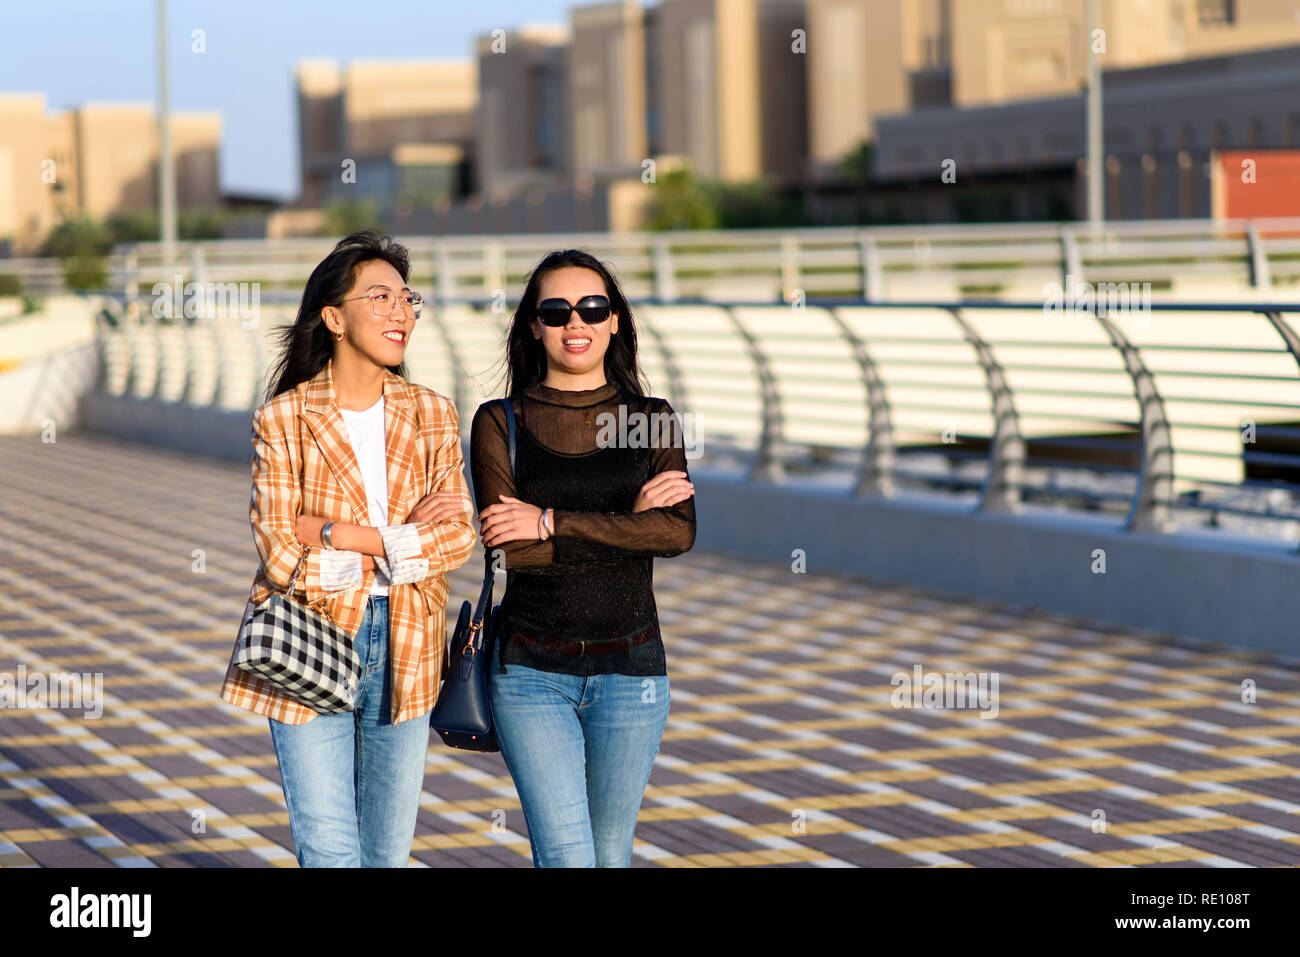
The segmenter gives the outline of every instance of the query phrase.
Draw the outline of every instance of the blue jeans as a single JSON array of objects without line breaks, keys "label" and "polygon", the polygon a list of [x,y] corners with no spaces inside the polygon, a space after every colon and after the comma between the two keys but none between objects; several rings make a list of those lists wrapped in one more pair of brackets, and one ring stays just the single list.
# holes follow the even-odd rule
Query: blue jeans
[{"label": "blue jeans", "polygon": [[669,707],[669,688],[667,675],[641,677],[618,674],[584,676],[547,672],[511,663],[502,675],[498,654],[493,653],[490,674],[490,699],[495,733],[521,801],[535,867],[630,867],[637,815],[666,724]]},{"label": "blue jeans", "polygon": [[388,597],[370,595],[361,625],[352,642],[364,666],[354,712],[317,715],[304,724],[292,725],[268,718],[282,781],[296,855],[301,867],[405,867],[410,856],[428,752],[430,728],[428,714],[391,724]]}]

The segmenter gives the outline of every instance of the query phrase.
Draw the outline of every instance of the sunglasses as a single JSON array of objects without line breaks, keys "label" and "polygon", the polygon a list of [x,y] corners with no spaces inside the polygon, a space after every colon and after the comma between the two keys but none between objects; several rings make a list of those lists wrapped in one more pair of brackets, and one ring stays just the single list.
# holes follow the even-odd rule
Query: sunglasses
[{"label": "sunglasses", "polygon": [[550,327],[561,327],[568,323],[571,312],[576,311],[580,319],[587,324],[595,324],[607,320],[612,312],[608,297],[598,295],[583,297],[577,304],[571,304],[563,298],[549,298],[539,303],[535,314],[543,324]]}]

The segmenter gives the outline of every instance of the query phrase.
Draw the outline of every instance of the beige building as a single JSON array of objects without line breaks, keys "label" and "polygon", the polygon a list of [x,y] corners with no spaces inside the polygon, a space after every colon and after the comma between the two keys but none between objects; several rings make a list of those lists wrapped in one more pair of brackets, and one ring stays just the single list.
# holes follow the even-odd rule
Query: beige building
[{"label": "beige building", "polygon": [[[158,140],[155,110],[150,104],[88,103],[71,110],[47,115],[44,94],[0,94],[0,237],[11,241],[16,252],[31,252],[64,216],[85,216],[93,218],[156,209],[158,196]],[[214,209],[220,204],[219,157],[222,117],[216,112],[179,112],[172,115],[171,128],[176,167],[178,206],[182,209]]]},{"label": "beige building", "polygon": [[566,67],[569,33],[564,26],[530,25],[511,31],[499,31],[476,38],[479,86],[475,152],[477,186],[488,200],[514,194],[529,187],[558,185],[568,172],[569,147]]},{"label": "beige building", "polygon": [[649,157],[647,126],[647,53],[645,12],[636,0],[622,1],[575,7],[570,10],[571,37],[566,102],[570,125],[569,132],[573,145],[569,152],[569,169],[580,183],[642,175],[642,163]]},{"label": "beige building", "polygon": [[335,62],[314,60],[298,63],[295,73],[299,109],[302,204],[311,208],[337,200],[443,199],[461,194],[472,158],[478,91],[477,63],[472,60],[356,61],[341,69]]},{"label": "beige building", "polygon": [[[1085,0],[809,0],[809,145],[813,169],[827,170],[862,141],[875,139],[875,118],[931,106],[976,107],[1075,94],[1084,86],[1090,40],[1086,35]],[[1297,0],[1098,0],[1105,70],[1118,70],[1300,42]]]},{"label": "beige building", "polygon": [[655,41],[653,48],[658,152],[680,155],[701,178],[745,182],[767,176],[780,180],[796,178],[802,171],[806,149],[805,53],[796,49],[795,30],[806,30],[804,0],[663,0],[656,10]]}]

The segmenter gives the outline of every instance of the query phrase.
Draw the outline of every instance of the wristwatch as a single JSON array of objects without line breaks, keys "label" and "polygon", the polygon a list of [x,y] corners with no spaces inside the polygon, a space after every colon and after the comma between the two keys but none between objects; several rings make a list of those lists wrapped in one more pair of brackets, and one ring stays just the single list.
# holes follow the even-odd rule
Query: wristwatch
[{"label": "wristwatch", "polygon": [[330,521],[323,526],[320,533],[324,547],[331,550],[336,550],[336,546],[333,545],[331,538],[331,533],[334,522]]}]

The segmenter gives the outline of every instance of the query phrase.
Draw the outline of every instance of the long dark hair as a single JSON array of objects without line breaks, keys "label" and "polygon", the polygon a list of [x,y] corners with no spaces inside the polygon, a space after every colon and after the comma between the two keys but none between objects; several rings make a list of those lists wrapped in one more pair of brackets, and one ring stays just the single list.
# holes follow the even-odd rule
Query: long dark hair
[{"label": "long dark hair", "polygon": [[584,250],[566,249],[551,252],[542,259],[531,273],[513,316],[507,335],[506,396],[514,396],[542,381],[546,373],[546,353],[541,340],[533,337],[529,320],[535,318],[541,281],[546,274],[559,268],[578,267],[589,269],[601,276],[612,311],[618,314],[618,332],[611,335],[603,362],[606,381],[632,395],[645,396],[649,387],[637,361],[636,334],[632,310],[611,269],[605,264]]},{"label": "long dark hair", "polygon": [[[372,230],[363,230],[347,236],[314,268],[307,281],[295,321],[276,330],[281,355],[268,374],[267,401],[313,377],[323,369],[333,354],[333,336],[322,317],[322,309],[327,306],[338,306],[351,287],[360,266],[369,261],[382,260],[392,265],[406,283],[409,273],[409,257],[405,247],[388,236]],[[387,369],[403,378],[407,376],[405,361]]]}]

